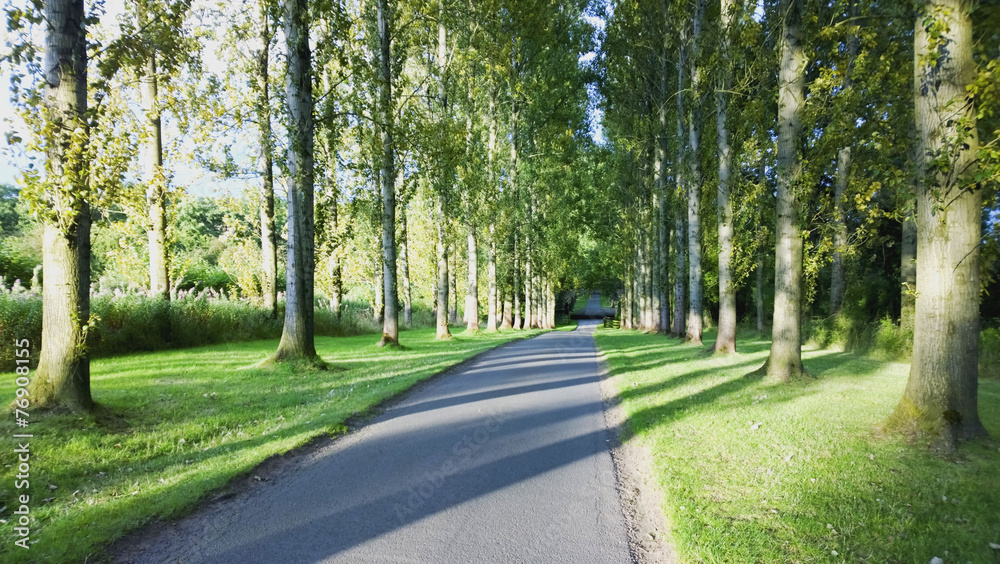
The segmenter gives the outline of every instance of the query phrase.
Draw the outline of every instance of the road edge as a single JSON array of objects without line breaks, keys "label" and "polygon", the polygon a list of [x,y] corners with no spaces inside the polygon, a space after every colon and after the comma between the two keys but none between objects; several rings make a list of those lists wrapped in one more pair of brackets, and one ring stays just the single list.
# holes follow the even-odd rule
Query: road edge
[{"label": "road edge", "polygon": [[604,352],[598,347],[595,338],[594,343],[598,359],[598,373],[604,409],[605,422],[612,439],[610,451],[614,467],[621,510],[625,518],[630,552],[635,564],[678,564],[679,560],[674,545],[670,539],[669,525],[663,515],[662,506],[663,495],[652,471],[652,458],[647,447],[634,437],[625,437],[627,420],[612,379],[612,375]]}]

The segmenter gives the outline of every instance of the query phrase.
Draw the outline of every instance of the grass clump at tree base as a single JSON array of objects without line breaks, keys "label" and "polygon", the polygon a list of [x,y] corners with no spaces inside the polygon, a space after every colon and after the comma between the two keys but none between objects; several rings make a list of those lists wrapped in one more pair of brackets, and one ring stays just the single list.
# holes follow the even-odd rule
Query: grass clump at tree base
[{"label": "grass clump at tree base", "polygon": [[[188,512],[212,492],[224,487],[235,477],[246,474],[267,458],[302,446],[318,436],[343,434],[346,420],[473,355],[512,340],[538,334],[540,330],[457,336],[446,342],[434,340],[434,328],[403,331],[405,348],[377,348],[371,334],[352,337],[316,337],[316,351],[333,370],[304,369],[296,363],[257,366],[278,347],[275,339],[100,359],[92,362],[92,396],[100,404],[99,417],[63,413],[31,414],[29,428],[18,430],[10,413],[0,421],[0,435],[30,432],[30,483],[31,549],[14,547],[14,500],[25,490],[15,490],[16,463],[10,447],[0,472],[0,520],[0,562],[80,562],[100,556],[107,544],[155,517],[170,519]],[[13,374],[0,375],[0,402],[9,406],[16,392]]]},{"label": "grass clump at tree base", "polygon": [[[899,435],[883,435],[878,429],[901,399],[908,375],[909,365],[808,347],[803,350],[804,367],[817,378],[780,385],[743,377],[767,359],[769,340],[740,338],[735,355],[706,356],[702,346],[682,344],[659,335],[600,328],[595,338],[608,360],[627,420],[625,432],[649,447],[664,498],[664,511],[682,562],[860,562],[899,563],[927,562],[936,556],[947,562],[993,563],[1000,559],[989,543],[1000,543],[1000,441],[988,439],[961,444],[955,456],[941,457],[925,444],[914,444]],[[1000,437],[1000,381],[981,379],[979,393],[980,417],[993,437]]]}]

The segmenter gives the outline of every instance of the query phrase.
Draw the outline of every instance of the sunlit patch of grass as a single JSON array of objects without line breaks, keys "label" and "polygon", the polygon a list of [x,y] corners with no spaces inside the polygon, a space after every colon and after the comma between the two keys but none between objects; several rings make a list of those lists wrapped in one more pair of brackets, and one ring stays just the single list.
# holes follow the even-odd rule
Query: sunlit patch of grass
[{"label": "sunlit patch of grass", "polygon": [[[34,415],[30,425],[30,505],[32,546],[29,551],[14,546],[13,515],[15,496],[26,492],[15,488],[16,461],[11,438],[6,440],[0,464],[0,518],[9,520],[0,526],[0,559],[4,562],[78,562],[98,554],[108,543],[152,519],[177,517],[193,508],[200,500],[274,455],[284,453],[322,435],[343,433],[345,421],[468,357],[511,340],[540,333],[531,331],[460,335],[448,341],[435,341],[433,328],[404,331],[402,349],[378,349],[376,335],[316,339],[316,350],[332,369],[301,371],[282,365],[261,367],[257,365],[277,348],[277,340],[247,342],[101,359],[92,363],[92,396],[103,406],[100,418],[66,414]],[[0,402],[8,406],[14,397],[14,375],[0,374]],[[0,418],[0,436],[9,437],[17,431],[12,414]]]},{"label": "sunlit patch of grass", "polygon": [[[742,377],[764,363],[771,343],[745,335],[738,343],[738,355],[707,356],[702,346],[684,345],[673,339],[630,331],[598,329],[597,342],[607,358],[628,419],[626,431],[650,447],[664,496],[664,510],[683,562],[927,562],[936,555],[948,562],[995,562],[999,559],[988,543],[1000,543],[1000,443],[990,439],[962,445],[955,458],[943,459],[924,446],[910,444],[898,437],[879,435],[878,428],[902,396],[909,365],[814,348],[804,350],[805,368],[818,379],[777,386]],[[1000,438],[1000,381],[980,380],[980,415],[992,435]]]}]

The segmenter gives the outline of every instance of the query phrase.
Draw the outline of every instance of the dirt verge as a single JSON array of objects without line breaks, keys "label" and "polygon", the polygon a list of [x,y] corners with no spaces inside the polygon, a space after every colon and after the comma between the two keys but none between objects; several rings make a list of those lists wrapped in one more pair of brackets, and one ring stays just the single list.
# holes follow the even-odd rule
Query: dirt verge
[{"label": "dirt verge", "polygon": [[636,439],[625,435],[627,421],[616,392],[605,357],[599,350],[599,372],[606,423],[613,439],[611,453],[617,478],[619,496],[628,531],[630,550],[637,564],[677,564],[679,560],[670,538],[669,530],[661,510],[662,494],[652,470],[652,459],[648,449]]}]

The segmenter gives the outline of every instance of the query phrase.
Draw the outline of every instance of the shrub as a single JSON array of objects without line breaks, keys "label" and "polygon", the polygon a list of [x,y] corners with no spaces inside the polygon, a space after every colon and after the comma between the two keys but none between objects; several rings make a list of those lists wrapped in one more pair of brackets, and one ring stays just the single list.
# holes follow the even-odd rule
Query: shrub
[{"label": "shrub", "polygon": [[980,336],[979,361],[979,374],[980,378],[1000,378],[1000,328],[982,329]]},{"label": "shrub", "polygon": [[[103,290],[92,296],[91,305],[93,324],[88,343],[92,358],[130,353],[280,337],[283,325],[284,303],[279,301],[278,315],[274,318],[254,301],[229,298],[209,288],[200,292],[181,292],[178,299],[171,301],[137,292],[128,293],[117,289],[113,291]],[[18,291],[0,290],[0,343],[11,343],[15,339],[28,338],[31,343],[31,358],[37,363],[41,345],[42,301],[37,294],[22,289]],[[321,298],[317,302],[315,313],[315,335],[332,337],[379,333],[381,325],[374,322],[370,306],[352,301],[343,303],[339,320],[329,308],[329,301]],[[0,346],[0,373],[15,368],[13,353],[14,347]],[[435,320],[427,308],[418,308],[413,311],[414,326],[431,326]]]},{"label": "shrub", "polygon": [[837,347],[847,351],[893,360],[905,360],[912,351],[912,332],[904,332],[890,317],[886,316],[875,322],[865,322],[846,315],[814,319],[804,323],[803,336],[805,340],[821,348]]}]

